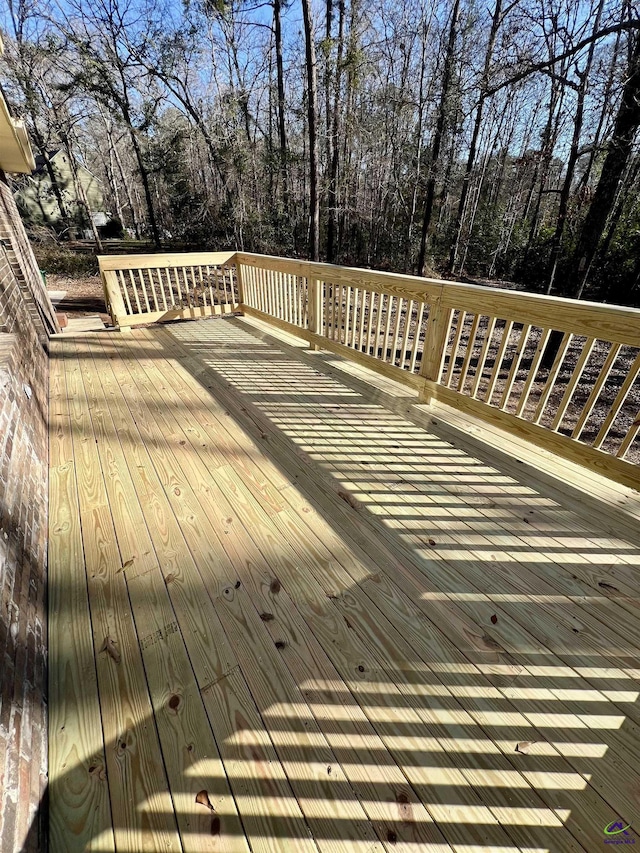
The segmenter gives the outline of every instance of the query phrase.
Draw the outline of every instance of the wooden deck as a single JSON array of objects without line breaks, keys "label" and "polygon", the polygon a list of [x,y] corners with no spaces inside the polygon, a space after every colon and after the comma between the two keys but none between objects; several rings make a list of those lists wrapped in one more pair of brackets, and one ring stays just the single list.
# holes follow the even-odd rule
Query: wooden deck
[{"label": "wooden deck", "polygon": [[467,437],[415,407],[411,392],[380,379],[376,388],[364,381],[360,369],[264,333],[246,320],[194,322],[131,332],[66,336],[51,341],[50,730],[51,851],[347,851],[561,852],[606,850],[604,828],[618,820],[640,826],[640,646],[638,548],[632,521],[609,521],[617,494],[596,514],[592,475],[568,489],[487,444],[481,456]]}]

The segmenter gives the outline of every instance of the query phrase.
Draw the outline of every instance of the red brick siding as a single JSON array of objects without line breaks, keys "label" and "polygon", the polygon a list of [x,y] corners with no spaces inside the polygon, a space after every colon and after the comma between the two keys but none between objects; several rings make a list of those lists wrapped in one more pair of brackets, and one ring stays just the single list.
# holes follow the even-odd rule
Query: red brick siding
[{"label": "red brick siding", "polygon": [[36,265],[9,189],[0,172],[0,850],[7,853],[46,850],[45,810],[41,806],[45,795],[47,775],[46,652],[46,570],[48,465],[48,375],[46,317],[36,304],[36,299],[48,308]]}]

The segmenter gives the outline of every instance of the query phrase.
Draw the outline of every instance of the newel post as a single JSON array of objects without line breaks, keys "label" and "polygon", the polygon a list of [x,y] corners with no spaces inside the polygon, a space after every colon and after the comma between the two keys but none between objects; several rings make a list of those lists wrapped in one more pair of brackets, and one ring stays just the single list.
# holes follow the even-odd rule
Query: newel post
[{"label": "newel post", "polygon": [[432,396],[431,389],[431,383],[439,383],[446,352],[446,348],[451,319],[452,309],[442,306],[442,290],[431,302],[426,326],[424,347],[421,365],[420,374],[426,381],[420,391],[420,402],[429,402]]},{"label": "newel post", "polygon": [[241,268],[241,257],[237,252],[232,259],[235,263],[236,279],[236,283],[238,294],[238,306],[241,310],[245,301],[245,291]]},{"label": "newel post", "polygon": [[126,323],[127,314],[122,293],[115,270],[106,270],[100,269],[104,290],[106,303],[112,319],[113,325],[117,327],[121,332],[132,330]]},{"label": "newel post", "polygon": [[308,274],[307,276],[308,292],[308,323],[309,331],[318,335],[322,335],[323,329],[323,299],[322,297],[323,287],[320,281],[316,278]]}]

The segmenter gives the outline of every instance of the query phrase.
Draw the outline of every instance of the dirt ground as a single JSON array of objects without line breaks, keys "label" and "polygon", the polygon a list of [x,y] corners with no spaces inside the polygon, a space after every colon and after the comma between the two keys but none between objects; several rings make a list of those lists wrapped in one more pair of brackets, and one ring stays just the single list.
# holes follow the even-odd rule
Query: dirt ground
[{"label": "dirt ground", "polygon": [[47,289],[51,291],[67,291],[64,299],[56,305],[57,312],[66,314],[70,318],[99,314],[106,324],[110,323],[110,317],[106,310],[102,285],[99,276],[71,277],[59,275],[47,274]]}]

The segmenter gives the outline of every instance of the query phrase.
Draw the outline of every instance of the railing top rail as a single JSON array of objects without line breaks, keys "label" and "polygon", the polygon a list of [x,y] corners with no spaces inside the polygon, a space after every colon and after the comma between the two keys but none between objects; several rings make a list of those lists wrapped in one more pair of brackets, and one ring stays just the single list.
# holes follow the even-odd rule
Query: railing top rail
[{"label": "railing top rail", "polygon": [[440,299],[443,308],[458,309],[564,331],[633,346],[640,346],[640,309],[600,303],[442,280],[423,278],[416,276],[340,266],[303,260],[288,259],[239,251],[237,259],[244,263],[262,265],[266,268],[283,269],[324,280],[377,290],[411,298]]},{"label": "railing top rail", "polygon": [[447,283],[442,294],[442,307],[462,308],[468,312],[479,313],[571,333],[633,346],[640,346],[640,309],[565,298],[458,283]]},{"label": "railing top rail", "polygon": [[234,259],[237,252],[231,250],[218,252],[195,252],[143,254],[108,255],[98,256],[99,267],[101,271],[158,268],[170,268],[186,266],[211,265],[222,264]]},{"label": "railing top rail", "polygon": [[366,286],[370,289],[393,293],[397,295],[405,295],[400,292],[403,288],[407,297],[414,298],[431,298],[441,291],[443,285],[449,284],[443,280],[426,278],[405,274],[336,265],[299,259],[292,259],[246,252],[238,252],[236,261],[255,266],[261,266],[266,269],[278,269],[333,282],[349,284],[354,287]]},{"label": "railing top rail", "polygon": [[236,260],[245,264],[283,271],[413,299],[429,301],[438,300],[444,308],[457,309],[498,317],[589,337],[595,337],[617,343],[640,347],[640,309],[509,290],[396,273],[335,265],[304,260],[229,250],[220,252],[193,252],[98,256],[100,271],[177,267],[225,263]]}]

